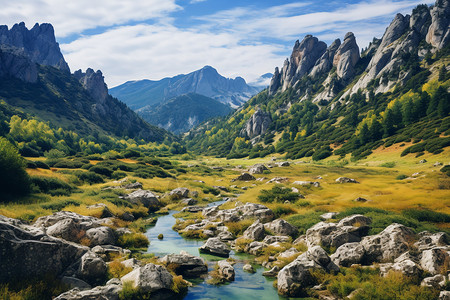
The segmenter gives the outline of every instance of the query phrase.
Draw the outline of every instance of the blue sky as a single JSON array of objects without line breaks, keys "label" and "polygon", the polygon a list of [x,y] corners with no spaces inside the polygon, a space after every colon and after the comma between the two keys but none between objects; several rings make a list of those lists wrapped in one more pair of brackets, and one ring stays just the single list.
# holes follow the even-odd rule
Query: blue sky
[{"label": "blue sky", "polygon": [[0,0],[1,6],[0,15],[1,22],[10,26],[23,20],[30,29],[35,23],[53,23],[59,44],[72,71],[89,68],[101,69],[109,86],[115,86],[129,80],[150,79],[156,80],[194,71],[206,65],[214,66],[222,75],[229,77],[243,76],[249,83],[255,80],[262,74],[273,71],[276,66],[282,66],[284,59],[289,56],[295,41],[310,33],[329,44],[336,38],[343,39],[346,32],[353,31],[361,48],[366,47],[373,37],[381,37],[396,13],[408,14],[418,4],[434,4],[433,0],[361,0],[335,1],[235,0],[89,0],[66,1],[60,0]]}]

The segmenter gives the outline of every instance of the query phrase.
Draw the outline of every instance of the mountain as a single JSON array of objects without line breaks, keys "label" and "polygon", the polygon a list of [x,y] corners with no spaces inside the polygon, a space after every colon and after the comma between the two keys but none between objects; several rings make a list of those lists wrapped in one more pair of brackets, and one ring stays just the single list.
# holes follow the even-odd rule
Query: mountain
[{"label": "mountain", "polygon": [[211,98],[201,95],[193,93],[188,93],[190,94],[183,95],[170,99],[144,110],[140,111],[140,115],[148,122],[177,134],[186,132],[208,119],[218,116],[225,116],[232,112],[232,110],[229,106]]},{"label": "mountain", "polygon": [[285,60],[282,68],[276,68],[268,88],[254,97],[228,118],[218,118],[193,129],[186,137],[187,147],[200,153],[232,157],[264,156],[274,152],[284,153],[288,158],[312,157],[320,160],[334,154],[343,157],[350,153],[355,160],[367,156],[375,149],[389,147],[396,143],[405,148],[402,154],[415,153],[419,156],[425,152],[438,153],[450,144],[450,129],[449,72],[450,8],[449,1],[437,0],[434,6],[419,5],[408,15],[397,14],[380,39],[375,38],[365,50],[360,52],[353,33],[347,33],[343,40],[336,39],[331,45],[327,45],[316,37],[308,35],[301,41],[296,41],[290,58]]},{"label": "mountain", "polygon": [[271,73],[265,73],[255,80],[249,83],[249,85],[257,87],[261,87],[263,89],[269,86],[271,79],[273,76],[273,74]]},{"label": "mountain", "polygon": [[185,75],[179,75],[171,78],[167,78],[157,81],[146,80],[130,81],[111,89],[110,94],[127,104],[131,109],[138,110],[147,106],[151,106],[172,98],[178,96],[190,93],[195,93],[209,97],[219,101],[232,107],[237,107],[243,104],[252,96],[259,92],[261,89],[247,85],[244,79],[240,77],[233,79],[223,77],[212,67],[206,66],[201,69]]},{"label": "mountain", "polygon": [[52,126],[74,131],[83,135],[94,135],[103,134],[142,139],[149,141],[161,141],[169,135],[166,131],[146,123],[123,103],[110,96],[101,71],[94,72],[91,68],[84,72],[80,70],[72,74],[59,49],[58,44],[55,39],[53,27],[49,24],[35,25],[30,31],[26,28],[24,23],[14,25],[9,31],[7,26],[0,26],[0,98],[12,107],[20,110],[41,121],[50,122]]}]

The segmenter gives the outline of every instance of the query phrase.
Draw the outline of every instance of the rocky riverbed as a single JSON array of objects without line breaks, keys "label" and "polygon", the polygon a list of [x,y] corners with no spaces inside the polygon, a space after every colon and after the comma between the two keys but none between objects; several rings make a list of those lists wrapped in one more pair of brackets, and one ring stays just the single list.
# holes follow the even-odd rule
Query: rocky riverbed
[{"label": "rocky riverbed", "polygon": [[[401,224],[391,224],[378,234],[370,235],[371,219],[362,215],[354,215],[338,220],[330,219],[317,223],[300,236],[297,228],[282,219],[275,219],[273,212],[264,205],[228,199],[227,206],[234,205],[232,209],[222,209],[218,206],[203,207],[189,206],[184,211],[201,212],[201,218],[178,221],[177,231],[183,234],[194,235],[200,232],[205,241],[184,239],[170,228],[176,223],[172,213],[161,218],[155,226],[146,232],[152,243],[148,251],[158,255],[151,261],[143,262],[130,257],[130,250],[116,246],[120,237],[130,233],[129,229],[118,226],[116,217],[99,218],[62,211],[38,219],[32,225],[0,215],[0,282],[37,278],[51,274],[72,288],[55,299],[117,299],[124,286],[131,287],[142,293],[150,293],[159,299],[168,299],[185,296],[189,299],[198,299],[211,294],[212,289],[205,279],[215,278],[217,283],[234,282],[228,286],[214,288],[217,297],[228,299],[246,295],[269,299],[280,295],[288,297],[312,296],[336,298],[318,281],[317,273],[337,275],[345,268],[367,268],[379,270],[379,276],[385,276],[391,272],[397,272],[409,278],[419,286],[440,290],[439,299],[449,299],[448,291],[450,252],[449,240],[445,233],[416,232]],[[130,271],[120,278],[108,279],[108,268],[113,260],[117,260]],[[131,199],[150,206],[160,205],[154,194],[140,191]],[[252,222],[239,236],[235,236],[227,227],[245,220]],[[180,190],[173,193],[183,201],[190,191]],[[159,240],[155,236],[160,234],[165,236]],[[271,286],[276,279],[276,289]],[[186,288],[192,286],[186,296]],[[335,214],[327,217],[337,218]]]}]

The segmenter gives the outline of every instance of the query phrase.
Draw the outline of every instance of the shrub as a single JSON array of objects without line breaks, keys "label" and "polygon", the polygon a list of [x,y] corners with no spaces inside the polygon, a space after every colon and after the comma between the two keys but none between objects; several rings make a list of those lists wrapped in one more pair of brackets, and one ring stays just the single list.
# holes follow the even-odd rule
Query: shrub
[{"label": "shrub", "polygon": [[398,180],[403,180],[407,178],[408,178],[408,176],[403,174],[399,175],[395,178]]},{"label": "shrub", "polygon": [[67,206],[71,205],[76,206],[80,206],[81,202],[76,200],[68,199],[69,200],[55,202],[43,204],[41,204],[41,207],[44,209],[48,209],[54,211],[60,211]]},{"label": "shrub", "polygon": [[381,163],[380,167],[391,168],[395,167],[396,163],[394,162],[387,162],[382,164]]},{"label": "shrub", "polygon": [[35,191],[52,195],[52,196],[63,195],[67,196],[71,194],[75,189],[73,186],[57,178],[50,177],[36,176],[31,176],[31,182]]},{"label": "shrub", "polygon": [[105,166],[95,165],[88,170],[91,172],[93,172],[98,174],[103,175],[109,178],[110,178],[113,172],[114,171],[110,168]]},{"label": "shrub", "polygon": [[275,218],[279,218],[285,215],[287,215],[295,213],[295,209],[294,211],[290,206],[284,205],[277,205],[277,206],[272,209],[272,210],[274,214]]},{"label": "shrub", "polygon": [[18,151],[9,141],[0,136],[0,193],[4,195],[10,195],[14,196],[19,195],[23,195],[27,194],[30,190],[30,179],[28,175],[25,170],[25,165],[24,161],[20,155],[19,155]]},{"label": "shrub", "polygon": [[299,195],[298,193],[293,193],[290,189],[284,188],[280,186],[275,186],[270,190],[262,190],[260,195],[258,197],[259,200],[264,203],[269,202],[267,203],[275,202],[282,203],[286,201],[294,202],[298,199]]},{"label": "shrub", "polygon": [[307,232],[305,231],[317,223],[321,221],[320,215],[324,213],[325,212],[311,212],[309,213],[292,215],[286,218],[286,221],[295,226],[299,229],[299,234],[303,234]]},{"label": "shrub", "polygon": [[249,219],[245,219],[238,222],[226,222],[225,224],[228,228],[231,233],[235,236],[242,235],[245,230],[251,225],[253,224],[254,220]]},{"label": "shrub", "polygon": [[407,209],[402,212],[402,214],[410,218],[412,218],[421,222],[446,223],[450,223],[450,215],[448,214],[433,211],[424,209]]},{"label": "shrub", "polygon": [[110,262],[108,266],[108,277],[111,278],[120,278],[127,274],[133,270],[133,268],[129,267],[125,267],[123,263],[122,262],[118,260],[113,260],[115,261]]},{"label": "shrub", "polygon": [[125,234],[119,237],[117,245],[124,248],[147,248],[149,244],[149,240],[148,239],[144,234],[140,233],[131,233],[129,234]]},{"label": "shrub", "polygon": [[448,176],[450,176],[450,165],[448,165],[444,166],[444,167],[440,169],[440,172],[442,172],[446,174]]},{"label": "shrub", "polygon": [[126,177],[126,173],[122,171],[114,171],[111,176],[112,179],[120,179]]},{"label": "shrub", "polygon": [[82,172],[76,173],[76,176],[82,181],[90,184],[90,185],[98,183],[102,183],[104,182],[103,178],[99,175],[93,172],[89,172]]}]

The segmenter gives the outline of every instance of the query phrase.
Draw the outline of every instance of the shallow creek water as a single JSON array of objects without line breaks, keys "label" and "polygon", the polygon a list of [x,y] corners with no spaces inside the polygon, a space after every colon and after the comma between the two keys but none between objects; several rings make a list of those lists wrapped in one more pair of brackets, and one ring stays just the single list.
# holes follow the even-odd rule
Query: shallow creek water
[{"label": "shallow creek water", "polygon": [[[231,251],[230,256],[238,261],[234,266],[235,270],[235,281],[228,284],[216,286],[208,284],[202,279],[192,281],[194,285],[190,288],[184,300],[199,299],[242,300],[253,299],[287,299],[279,296],[276,290],[273,286],[273,279],[268,279],[261,275],[264,270],[261,266],[254,265],[256,273],[250,273],[244,272],[242,268],[246,260],[251,260],[252,256],[245,254],[235,253]],[[203,243],[203,241],[184,238],[176,232],[172,230],[172,226],[175,224],[176,220],[173,216],[178,211],[172,211],[167,215],[159,217],[155,225],[147,230],[146,235],[150,241],[150,245],[147,252],[161,257],[167,254],[174,253],[179,253],[183,250],[193,255],[202,257],[208,262],[208,270],[212,270],[215,262],[224,259],[216,256],[200,254],[198,249]],[[162,233],[164,236],[163,240],[158,240],[157,236]],[[220,201],[213,204],[218,206],[224,202]]]}]

